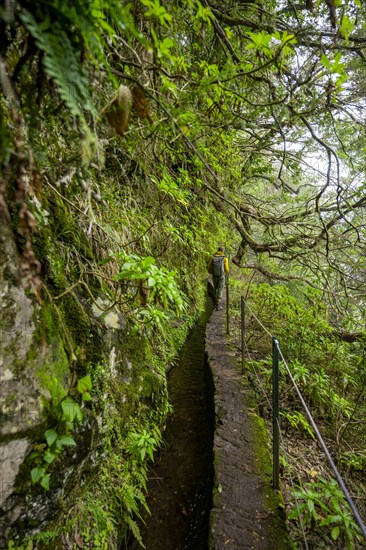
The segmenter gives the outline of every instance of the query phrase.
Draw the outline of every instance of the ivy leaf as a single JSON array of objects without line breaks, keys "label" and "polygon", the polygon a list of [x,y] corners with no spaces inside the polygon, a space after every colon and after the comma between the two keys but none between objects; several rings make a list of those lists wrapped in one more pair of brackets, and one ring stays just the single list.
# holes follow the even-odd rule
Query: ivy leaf
[{"label": "ivy leaf", "polygon": [[211,24],[212,20],[214,20],[214,16],[210,8],[208,7],[203,7],[201,3],[199,1],[196,15],[196,19],[201,19],[201,20],[209,25]]},{"label": "ivy leaf", "polygon": [[130,272],[128,271],[121,271],[121,272],[115,275],[114,278],[114,279],[118,281],[121,280],[125,279],[130,277]]},{"label": "ivy leaf", "polygon": [[69,422],[73,422],[76,419],[80,421],[81,421],[83,416],[82,413],[81,409],[78,403],[77,403],[70,397],[66,397],[61,404],[64,419]]},{"label": "ivy leaf", "polygon": [[40,484],[45,490],[49,490],[50,477],[49,474],[47,474],[43,476],[40,482]]},{"label": "ivy leaf", "polygon": [[333,64],[331,69],[333,73],[336,73],[341,74],[344,72],[345,64],[340,62],[342,57],[342,53],[338,52],[334,60],[334,64]]},{"label": "ivy leaf", "polygon": [[354,26],[354,22],[350,20],[348,16],[346,15],[342,15],[341,25],[339,29],[339,32],[343,38],[347,41],[350,33],[353,31]]},{"label": "ivy leaf", "polygon": [[84,392],[89,391],[92,389],[92,384],[90,375],[87,375],[82,378],[79,379],[77,385],[77,390],[81,393],[83,394]]},{"label": "ivy leaf", "polygon": [[159,51],[161,55],[162,56],[171,57],[170,50],[171,47],[174,46],[174,41],[168,37],[166,37],[159,45]]},{"label": "ivy leaf", "polygon": [[84,401],[91,401],[92,399],[92,398],[89,392],[84,392],[82,395],[83,402]]},{"label": "ivy leaf", "polygon": [[36,467],[31,470],[31,479],[33,484],[35,484],[39,482],[41,478],[45,475],[45,469],[43,468]]},{"label": "ivy leaf", "polygon": [[153,258],[154,257],[148,256],[142,260],[141,265],[144,268],[146,268],[154,264],[155,264],[155,259]]},{"label": "ivy leaf", "polygon": [[55,458],[56,455],[49,451],[46,451],[43,456],[43,460],[48,464],[51,464]]},{"label": "ivy leaf", "polygon": [[57,434],[55,430],[53,429],[48,429],[44,434],[46,441],[48,446],[51,447],[56,440],[57,438]]},{"label": "ivy leaf", "polygon": [[149,287],[151,287],[155,285],[156,281],[153,277],[149,277],[147,283]]},{"label": "ivy leaf", "polygon": [[322,54],[321,58],[321,62],[327,69],[331,69],[331,65],[330,61],[326,55],[324,54]]},{"label": "ivy leaf", "polygon": [[154,45],[156,49],[158,58],[166,57],[171,60],[175,59],[170,52],[170,47],[174,46],[174,42],[171,38],[167,37],[162,41],[161,42],[152,28],[151,30],[151,35],[153,39]]},{"label": "ivy leaf", "polygon": [[149,9],[144,15],[148,17],[152,16],[159,19],[160,24],[167,27],[172,20],[172,16],[166,11],[164,7],[160,5],[160,0],[141,0],[141,3]]},{"label": "ivy leaf", "polygon": [[281,43],[283,44],[287,43],[296,44],[297,42],[297,40],[294,34],[290,34],[286,32],[288,31],[284,31],[281,38]]},{"label": "ivy leaf", "polygon": [[64,435],[60,437],[58,441],[59,441],[62,446],[76,446],[76,443],[74,439],[70,436],[69,436]]}]

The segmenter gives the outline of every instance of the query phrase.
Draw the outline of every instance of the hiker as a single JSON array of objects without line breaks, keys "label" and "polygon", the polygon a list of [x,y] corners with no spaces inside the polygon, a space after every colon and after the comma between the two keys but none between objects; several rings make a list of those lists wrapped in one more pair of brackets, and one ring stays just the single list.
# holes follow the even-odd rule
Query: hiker
[{"label": "hiker", "polygon": [[217,251],[211,259],[209,263],[208,270],[213,277],[215,310],[221,309],[220,304],[221,299],[224,286],[227,281],[227,278],[229,270],[228,258],[224,255],[224,248],[220,246]]}]

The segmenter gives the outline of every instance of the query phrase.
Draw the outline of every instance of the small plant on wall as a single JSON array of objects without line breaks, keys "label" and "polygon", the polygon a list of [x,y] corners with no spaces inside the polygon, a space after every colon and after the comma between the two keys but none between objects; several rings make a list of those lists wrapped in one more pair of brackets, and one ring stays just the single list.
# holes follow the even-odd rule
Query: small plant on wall
[{"label": "small plant on wall", "polygon": [[[67,395],[61,402],[59,406],[59,421],[57,427],[47,429],[44,433],[44,437],[45,443],[36,444],[32,452],[29,457],[30,460],[35,462],[36,466],[31,470],[31,480],[33,485],[38,484],[46,490],[50,488],[50,475],[48,472],[49,467],[61,454],[65,447],[76,446],[76,442],[70,433],[74,428],[75,422],[81,422],[83,418],[81,406],[73,399]],[[90,393],[92,386],[90,375],[86,376],[78,380],[77,387],[83,401],[90,401],[91,397]]]}]

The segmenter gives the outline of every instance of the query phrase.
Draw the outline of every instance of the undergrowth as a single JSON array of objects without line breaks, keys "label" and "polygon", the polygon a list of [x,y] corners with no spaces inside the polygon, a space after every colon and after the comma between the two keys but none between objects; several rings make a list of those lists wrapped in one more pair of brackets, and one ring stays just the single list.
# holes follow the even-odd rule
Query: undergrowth
[{"label": "undergrowth", "polygon": [[[256,393],[259,410],[267,422],[268,430],[271,435],[271,410],[272,378],[271,337],[259,325],[255,315],[268,331],[277,338],[293,378],[300,390],[351,492],[355,498],[361,514],[366,508],[364,497],[365,478],[364,474],[366,433],[361,419],[365,413],[364,404],[360,402],[359,388],[365,383],[365,368],[362,342],[351,344],[341,340],[329,321],[327,309],[321,304],[314,290],[297,292],[283,285],[272,285],[251,282],[248,288],[239,280],[231,280],[231,306],[233,338],[240,343],[240,301],[243,294],[249,307],[245,309],[245,374],[250,380]],[[281,457],[281,469],[282,487],[287,504],[289,526],[295,548],[303,548],[303,529],[308,542],[320,548],[346,548],[351,550],[362,547],[362,536],[343,493],[333,476],[333,472],[316,449],[314,430],[294,390],[285,366],[280,361]]]}]

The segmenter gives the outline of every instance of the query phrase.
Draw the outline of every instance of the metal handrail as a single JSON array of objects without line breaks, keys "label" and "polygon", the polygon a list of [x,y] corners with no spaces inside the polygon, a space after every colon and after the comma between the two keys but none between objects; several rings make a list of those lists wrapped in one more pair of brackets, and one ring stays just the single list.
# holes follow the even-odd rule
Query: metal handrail
[{"label": "metal handrail", "polygon": [[248,308],[251,313],[261,327],[272,339],[272,407],[273,449],[273,488],[279,490],[279,442],[280,436],[279,413],[279,356],[282,359],[296,392],[314,430],[316,436],[323,449],[329,463],[350,507],[355,520],[359,527],[363,536],[366,541],[366,528],[345,484],[343,479],[335,464],[305,401],[291,373],[280,348],[278,341],[261,322],[248,305],[242,295],[241,300],[241,337],[242,359],[242,374],[244,374],[245,364],[245,308]]}]

